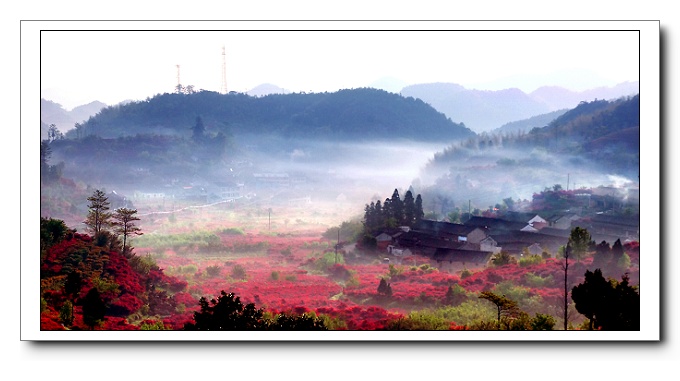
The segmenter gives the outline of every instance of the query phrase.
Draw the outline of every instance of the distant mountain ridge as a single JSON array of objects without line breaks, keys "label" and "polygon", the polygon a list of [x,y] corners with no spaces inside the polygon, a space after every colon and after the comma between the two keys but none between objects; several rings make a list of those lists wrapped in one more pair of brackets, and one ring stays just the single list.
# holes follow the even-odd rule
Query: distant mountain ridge
[{"label": "distant mountain ridge", "polygon": [[561,115],[568,111],[568,109],[563,109],[543,114],[534,116],[530,118],[507,123],[492,131],[494,133],[528,132],[534,128],[544,127]]},{"label": "distant mountain ridge", "polygon": [[78,106],[69,111],[65,109],[59,104],[55,102],[41,98],[41,121],[46,126],[53,124],[63,133],[64,133],[74,128],[75,123],[82,123],[90,117],[94,115],[107,106],[106,104],[98,101],[94,101],[84,105]]},{"label": "distant mountain ridge", "polygon": [[467,89],[460,85],[452,83],[436,83],[412,85],[402,89],[401,94],[421,99],[443,113],[456,122],[465,124],[469,128],[478,133],[493,130],[510,122],[522,120],[559,110],[576,107],[580,102],[601,99],[610,100],[625,96],[630,96],[639,93],[639,82],[623,82],[613,87],[601,87],[584,91],[572,91],[558,86],[544,86],[528,94],[516,88],[512,88],[496,91]]}]

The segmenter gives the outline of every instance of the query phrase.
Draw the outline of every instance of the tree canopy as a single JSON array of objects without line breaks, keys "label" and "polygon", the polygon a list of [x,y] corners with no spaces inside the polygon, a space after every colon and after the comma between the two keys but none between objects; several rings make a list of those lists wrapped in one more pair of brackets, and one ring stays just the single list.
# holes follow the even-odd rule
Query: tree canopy
[{"label": "tree canopy", "polygon": [[95,234],[101,233],[102,229],[109,227],[111,222],[112,213],[107,211],[110,209],[110,203],[104,191],[96,189],[91,196],[87,198],[88,202],[88,213],[87,218],[84,222],[89,230]]},{"label": "tree canopy", "polygon": [[576,310],[588,318],[590,329],[603,330],[640,330],[640,296],[636,287],[631,286],[627,275],[622,275],[622,281],[618,282],[612,279],[605,280],[600,269],[596,269],[592,272],[587,269],[584,282],[572,288],[572,298],[575,303]]}]

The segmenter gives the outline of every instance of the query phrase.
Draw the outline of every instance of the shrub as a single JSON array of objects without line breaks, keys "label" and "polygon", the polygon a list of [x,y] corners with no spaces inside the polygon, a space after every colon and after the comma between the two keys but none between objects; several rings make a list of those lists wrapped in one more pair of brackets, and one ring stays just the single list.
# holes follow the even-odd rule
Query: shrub
[{"label": "shrub", "polygon": [[242,265],[238,264],[237,264],[232,267],[231,276],[236,279],[244,279],[246,276],[246,270]]},{"label": "shrub", "polygon": [[219,265],[211,265],[206,268],[206,272],[209,277],[215,277],[219,276],[221,268]]},{"label": "shrub", "polygon": [[429,264],[422,264],[415,269],[417,270],[421,270],[425,273],[431,273],[437,271],[438,271],[438,269],[434,267],[433,267]]},{"label": "shrub", "polygon": [[59,312],[59,319],[62,324],[66,326],[68,326],[72,325],[74,319],[73,312],[73,305],[69,300],[65,301],[61,308]]},{"label": "shrub", "polygon": [[520,257],[519,264],[521,267],[525,267],[530,265],[539,264],[543,263],[543,257],[539,255],[532,255],[528,256],[525,256],[521,258]]},{"label": "shrub", "polygon": [[271,275],[271,279],[275,281],[278,281],[280,276],[280,273],[277,271],[272,271]]},{"label": "shrub", "polygon": [[470,277],[472,274],[472,272],[466,268],[461,271],[460,278],[463,279]]},{"label": "shrub", "polygon": [[544,278],[540,276],[530,272],[523,275],[523,283],[530,287],[537,288],[542,288],[547,286],[551,286],[554,282],[554,279],[552,274]]},{"label": "shrub", "polygon": [[179,272],[186,274],[193,274],[197,272],[198,270],[197,266],[193,264],[188,264],[190,265],[180,266],[178,269]]},{"label": "shrub", "polygon": [[388,269],[388,275],[390,279],[398,277],[404,273],[405,269],[403,266],[396,266],[392,264],[389,264]]},{"label": "shrub", "polygon": [[285,280],[292,282],[295,282],[297,279],[296,275],[292,274],[290,274],[285,276]]},{"label": "shrub", "polygon": [[245,235],[245,233],[241,228],[235,227],[231,227],[233,228],[225,228],[219,231],[220,233],[228,235]]},{"label": "shrub", "polygon": [[287,257],[291,256],[292,254],[292,250],[290,246],[288,246],[288,247],[280,251],[281,254]]},{"label": "shrub", "polygon": [[555,317],[548,315],[544,314],[536,313],[534,318],[530,321],[531,329],[535,331],[544,330],[553,330],[556,323]]},{"label": "shrub", "polygon": [[402,317],[388,322],[385,327],[386,330],[425,330],[429,331],[436,330],[448,330],[450,326],[450,322],[434,313],[425,311],[420,311],[418,312],[412,312],[406,317]]},{"label": "shrub", "polygon": [[148,274],[153,269],[158,269],[156,261],[150,254],[143,256],[134,256],[129,259],[130,266],[136,271],[142,274]]},{"label": "shrub", "polygon": [[491,263],[496,267],[502,266],[510,264],[515,264],[517,263],[517,259],[513,256],[505,251],[501,251],[500,253],[493,255],[491,259]]},{"label": "shrub", "polygon": [[150,331],[169,330],[165,326],[162,321],[156,321],[149,320],[142,322],[142,323],[139,327],[140,330],[146,331]]}]

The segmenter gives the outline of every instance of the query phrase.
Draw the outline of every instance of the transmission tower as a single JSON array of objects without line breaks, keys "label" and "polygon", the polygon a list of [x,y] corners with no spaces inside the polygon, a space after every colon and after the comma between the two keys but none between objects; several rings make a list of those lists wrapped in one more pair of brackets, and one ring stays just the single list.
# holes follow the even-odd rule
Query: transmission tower
[{"label": "transmission tower", "polygon": [[178,64],[176,65],[177,71],[177,80],[176,91],[179,92],[180,92],[181,88],[182,88],[180,78],[180,65]]},{"label": "transmission tower", "polygon": [[224,45],[222,47],[222,74],[221,89],[221,93],[226,94],[227,92],[226,68],[226,53]]}]

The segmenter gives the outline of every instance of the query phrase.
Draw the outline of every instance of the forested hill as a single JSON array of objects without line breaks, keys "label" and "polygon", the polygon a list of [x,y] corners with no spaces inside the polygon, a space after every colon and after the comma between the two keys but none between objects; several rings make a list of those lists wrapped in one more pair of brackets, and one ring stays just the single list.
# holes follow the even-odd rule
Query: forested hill
[{"label": "forested hill", "polygon": [[621,161],[622,155],[631,160],[625,163],[630,164],[639,159],[640,108],[639,94],[632,97],[626,97],[614,101],[598,100],[591,102],[583,102],[578,106],[564,113],[544,127],[533,128],[529,133],[519,132],[484,134],[452,146],[435,155],[431,165],[448,165],[447,163],[459,159],[462,155],[466,157],[473,151],[495,150],[495,151],[512,148],[523,149],[539,148],[554,153],[562,153],[570,155],[581,155],[588,159],[596,157],[605,161]]},{"label": "forested hill", "polygon": [[142,101],[107,107],[83,124],[79,131],[70,131],[67,137],[95,135],[105,138],[151,134],[189,136],[197,117],[201,118],[208,133],[243,134],[264,134],[292,138],[331,139],[412,139],[418,141],[433,141],[467,139],[476,135],[462,124],[454,123],[444,115],[420,100],[370,88],[361,88],[327,93],[315,93],[273,94],[261,97],[255,97],[240,93],[221,94],[215,92],[203,91],[190,94],[160,94]]}]

